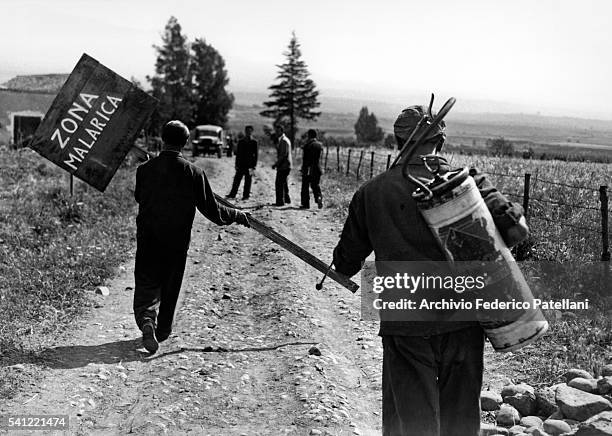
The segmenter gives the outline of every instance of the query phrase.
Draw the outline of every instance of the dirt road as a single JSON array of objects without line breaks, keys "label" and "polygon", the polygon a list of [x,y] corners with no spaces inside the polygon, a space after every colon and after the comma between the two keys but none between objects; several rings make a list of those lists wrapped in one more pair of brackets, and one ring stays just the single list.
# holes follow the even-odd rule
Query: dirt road
[{"label": "dirt road", "polygon": [[[161,434],[258,435],[298,434],[360,435],[381,434],[381,348],[375,323],[360,322],[359,297],[329,280],[321,292],[313,287],[321,274],[251,230],[236,225],[220,228],[198,215],[195,222],[182,293],[183,297],[173,335],[152,358],[142,349],[132,313],[133,261],[122,266],[116,278],[109,283],[110,297],[97,296],[99,305],[69,333],[55,341],[56,346],[43,351],[36,362],[23,361],[23,371],[42,370],[41,380],[5,403],[1,414],[65,414],[70,416],[70,434]],[[292,240],[328,262],[342,227],[329,209],[299,210],[299,183],[292,179],[292,207],[256,207],[273,201],[274,172],[264,163],[256,174],[251,200],[237,203]],[[215,190],[223,195],[229,188],[233,174],[233,160],[225,159],[198,159],[197,163],[204,167]],[[308,353],[314,345],[321,353]]]}]

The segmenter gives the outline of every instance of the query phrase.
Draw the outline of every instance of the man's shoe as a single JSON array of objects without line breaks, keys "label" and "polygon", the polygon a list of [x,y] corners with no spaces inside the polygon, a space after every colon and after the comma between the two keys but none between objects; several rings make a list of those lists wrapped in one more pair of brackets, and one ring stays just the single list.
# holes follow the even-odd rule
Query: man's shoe
[{"label": "man's shoe", "polygon": [[247,200],[251,197],[247,196],[244,196],[243,195],[242,200]]},{"label": "man's shoe", "polygon": [[225,198],[232,199],[236,198],[235,197],[235,195],[234,195],[229,194],[225,196]]},{"label": "man's shoe", "polygon": [[158,341],[155,334],[155,329],[152,324],[148,323],[143,326],[142,331],[142,340],[144,348],[150,353],[153,354],[158,350],[159,346]]},{"label": "man's shoe", "polygon": [[318,208],[321,209],[323,206],[322,198],[318,198],[317,201]]},{"label": "man's shoe", "polygon": [[309,209],[310,207],[311,206],[300,205],[300,207],[298,208],[303,209]]},{"label": "man's shoe", "polygon": [[277,207],[281,207],[284,206],[284,203],[273,203],[272,205]]}]

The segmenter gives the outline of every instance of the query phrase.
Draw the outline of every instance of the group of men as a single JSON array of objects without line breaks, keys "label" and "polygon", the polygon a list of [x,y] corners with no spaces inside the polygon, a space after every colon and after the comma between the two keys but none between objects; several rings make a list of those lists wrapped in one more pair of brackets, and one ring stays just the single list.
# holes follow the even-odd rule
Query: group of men
[{"label": "group of men", "polygon": [[[477,322],[442,321],[382,322],[379,333],[383,347],[382,395],[383,399],[383,435],[388,436],[475,436],[479,434],[480,418],[479,396],[482,384],[484,332]],[[170,121],[163,130],[164,149],[159,156],[140,166],[137,171],[135,197],[138,204],[134,310],[136,321],[142,332],[144,347],[151,353],[157,351],[159,342],[166,340],[171,333],[176,303],[180,290],[195,208],[217,225],[236,223],[249,227],[249,216],[240,210],[225,207],[217,202],[204,172],[181,156],[180,151],[187,141],[190,131],[179,121]],[[413,188],[401,174],[405,157],[387,171],[364,184],[353,196],[340,239],[333,253],[333,262],[337,272],[350,277],[359,271],[366,257],[373,251],[377,261],[439,261],[444,259],[444,254],[420,213],[411,195]],[[474,178],[501,234],[510,247],[527,234],[520,206],[510,203],[480,174]],[[312,188],[317,203],[321,206],[319,158],[322,150],[314,131],[309,131],[302,168],[302,206],[308,207],[308,189]],[[257,162],[257,143],[252,137],[252,128],[246,127],[246,137],[238,144],[235,179],[230,196],[236,195],[241,177],[246,177],[244,196],[248,199],[252,172]],[[291,167],[291,145],[282,128],[277,126],[276,205],[290,203],[287,180]],[[415,131],[431,122],[423,106],[410,106],[399,115],[393,128],[399,148],[414,135]],[[440,123],[421,143],[414,156],[438,153],[445,139],[445,125]],[[426,177],[428,173],[422,161],[416,158],[407,163],[414,174]],[[441,158],[439,173],[447,172],[450,168]]]},{"label": "group of men", "polygon": [[[321,142],[317,140],[317,131],[311,128],[307,133],[307,140],[303,147],[303,156],[301,170],[302,177],[301,198],[301,209],[310,209],[310,193],[311,189],[315,201],[319,208],[323,208],[322,196],[320,182],[322,172],[320,164],[321,153],[323,148]],[[235,165],[235,174],[230,193],[225,197],[233,199],[237,196],[241,181],[244,176],[243,200],[249,199],[251,190],[252,178],[258,161],[258,142],[253,137],[253,126],[245,126],[245,135],[237,142]],[[292,168],[292,145],[282,126],[278,125],[275,129],[275,141],[277,157],[271,168],[276,169],[275,188],[275,206],[283,206],[291,203],[288,178]]]}]

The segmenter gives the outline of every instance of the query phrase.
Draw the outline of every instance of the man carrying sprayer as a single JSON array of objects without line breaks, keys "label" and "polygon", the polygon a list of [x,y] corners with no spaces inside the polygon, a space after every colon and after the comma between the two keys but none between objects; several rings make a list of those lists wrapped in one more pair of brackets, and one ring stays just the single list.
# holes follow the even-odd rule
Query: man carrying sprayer
[{"label": "man carrying sprayer", "polygon": [[252,176],[256,166],[258,157],[258,142],[252,137],[253,130],[253,126],[247,125],[245,128],[245,136],[238,141],[236,152],[235,165],[236,170],[232,186],[230,193],[225,197],[229,198],[233,198],[237,195],[240,183],[243,175],[245,179],[242,199],[246,200],[250,197],[250,193],[252,180]]},{"label": "man carrying sprayer", "polygon": [[[419,321],[381,321],[379,333],[383,344],[383,435],[388,436],[475,436],[479,434],[480,420],[479,398],[482,384],[484,331],[476,321],[449,322],[444,320],[450,313],[437,318],[437,322]],[[415,187],[402,176],[402,167],[406,156],[397,165],[363,185],[353,196],[340,240],[334,251],[334,264],[338,272],[351,276],[358,272],[367,256],[374,251],[377,262],[400,261],[444,262],[446,257],[420,213],[411,195]],[[509,202],[480,174],[471,172],[502,236],[509,247],[523,240],[528,231],[522,217],[522,208]],[[445,139],[445,123],[441,121],[415,151],[409,163],[411,175],[432,178],[418,156],[432,154],[440,149]],[[399,115],[394,125],[394,131],[399,148],[408,140],[425,113],[423,106],[410,106]],[[447,172],[450,166],[440,157],[441,173]],[[424,130],[427,123],[418,128]]]},{"label": "man carrying sprayer", "polygon": [[137,246],[135,270],[135,288],[133,306],[136,323],[142,332],[144,348],[151,353],[156,353],[159,343],[167,339],[171,333],[177,301],[179,296],[196,208],[208,219],[218,225],[237,223],[249,227],[248,216],[243,212],[218,204],[204,172],[198,167],[183,158],[181,151],[189,137],[189,130],[182,122],[174,120],[167,123],[162,130],[163,149],[157,157],[138,167],[136,177],[135,198],[139,206],[137,221]]}]

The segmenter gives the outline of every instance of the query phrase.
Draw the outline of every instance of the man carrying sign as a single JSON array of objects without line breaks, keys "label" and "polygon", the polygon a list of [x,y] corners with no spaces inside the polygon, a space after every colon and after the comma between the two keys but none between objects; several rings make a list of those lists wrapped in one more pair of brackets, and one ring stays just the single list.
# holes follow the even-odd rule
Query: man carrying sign
[{"label": "man carrying sign", "polygon": [[169,121],[162,130],[163,149],[159,156],[140,166],[137,171],[136,179],[135,198],[139,206],[137,221],[137,247],[135,271],[135,289],[133,306],[136,322],[143,334],[143,345],[151,354],[158,350],[158,343],[167,339],[171,333],[174,315],[182,281],[190,239],[190,235],[196,208],[208,219],[218,225],[228,225],[236,222],[249,228],[248,216],[241,211],[218,204],[206,176],[202,170],[182,157],[181,152],[189,137],[189,129],[181,121]]}]

